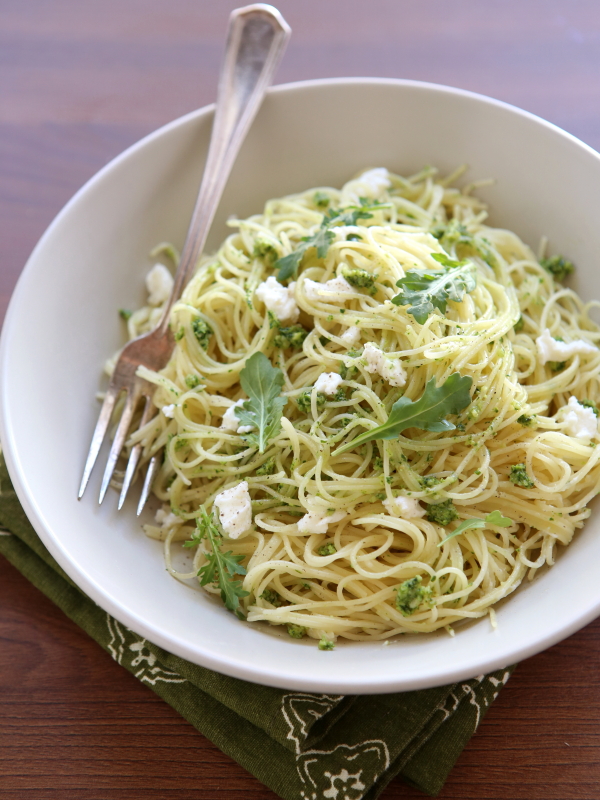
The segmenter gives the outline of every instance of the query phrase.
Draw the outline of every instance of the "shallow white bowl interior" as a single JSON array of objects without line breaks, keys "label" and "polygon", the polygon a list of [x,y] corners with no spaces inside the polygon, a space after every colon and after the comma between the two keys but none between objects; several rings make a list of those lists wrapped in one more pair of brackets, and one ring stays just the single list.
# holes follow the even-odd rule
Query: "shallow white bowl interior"
[{"label": "shallow white bowl interior", "polygon": [[[116,511],[116,493],[98,507],[99,468],[82,502],[75,498],[98,407],[93,395],[103,384],[100,376],[103,360],[123,343],[117,308],[141,305],[149,249],[164,239],[181,246],[202,170],[212,119],[210,107],[176,121],[129,149],[92,179],[63,210],[37,246],[17,287],[3,331],[0,357],[2,442],[19,497],[42,540],[66,572],[104,609],[142,636],[191,661],[243,679],[298,690],[353,693],[386,692],[439,685],[506,666],[563,638],[600,613],[600,584],[595,574],[600,558],[600,517],[594,516],[552,569],[508,599],[498,610],[498,630],[493,631],[486,618],[450,636],[405,637],[385,648],[379,644],[347,645],[326,653],[283,636],[272,636],[242,622],[198,592],[176,582],[165,571],[159,545],[145,538],[130,503],[122,513]],[[400,81],[351,79],[281,86],[270,92],[234,168],[211,234],[211,249],[224,238],[226,217],[258,212],[268,198],[319,185],[338,186],[363,167],[384,166],[406,175],[432,162],[446,172],[465,162],[471,167],[468,179],[494,177],[497,185],[480,192],[491,205],[493,224],[513,229],[535,248],[542,233],[550,237],[550,251],[568,254],[578,265],[578,281],[586,296],[600,298],[598,199],[600,156],[576,139],[531,115],[489,99],[444,87]]]}]

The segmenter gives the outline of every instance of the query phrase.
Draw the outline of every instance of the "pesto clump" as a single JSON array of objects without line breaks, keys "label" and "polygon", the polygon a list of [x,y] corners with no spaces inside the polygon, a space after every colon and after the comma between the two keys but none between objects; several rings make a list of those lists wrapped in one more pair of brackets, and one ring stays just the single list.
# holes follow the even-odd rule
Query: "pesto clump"
[{"label": "pesto clump", "polygon": [[449,523],[458,518],[458,513],[451,499],[449,499],[441,503],[435,504],[429,504],[427,507],[427,514],[426,516],[428,520],[444,526],[448,525]]},{"label": "pesto clump", "polygon": [[[358,373],[358,367],[352,365],[348,366],[343,362],[340,368],[340,375],[343,380],[352,380]],[[347,355],[350,358],[358,358],[361,354],[361,350],[352,348],[348,350]]]},{"label": "pesto clump", "polygon": [[439,478],[433,475],[428,475],[420,477],[420,482],[423,488],[431,488],[437,485],[443,481]]},{"label": "pesto clump", "polygon": [[188,374],[185,378],[185,383],[188,388],[191,389],[197,388],[201,384],[201,379],[196,375],[192,374]]},{"label": "pesto clump", "polygon": [[342,269],[342,274],[346,281],[356,288],[365,288],[369,289],[374,286],[376,276],[375,276],[366,270],[359,268],[346,268],[348,267]]},{"label": "pesto clump", "polygon": [[524,414],[517,417],[517,422],[521,425],[525,427],[530,427],[534,424],[535,420],[535,416],[529,416]]},{"label": "pesto clump", "polygon": [[337,549],[333,543],[329,543],[322,546],[317,551],[320,556],[327,556],[332,555],[337,552]]},{"label": "pesto clump", "polygon": [[356,376],[358,372],[358,368],[355,366],[349,366],[349,367],[344,364],[342,364],[340,368],[340,375],[343,380],[351,380]]},{"label": "pesto clump", "polygon": [[270,589],[266,589],[259,597],[275,607],[279,607],[286,604],[284,602],[278,593]]},{"label": "pesto clump", "polygon": [[334,642],[324,637],[318,642],[318,649],[324,651],[330,651],[334,649]]},{"label": "pesto clump", "polygon": [[306,633],[306,627],[294,624],[287,624],[287,631],[290,637],[300,639],[304,637]]},{"label": "pesto clump", "polygon": [[201,347],[205,350],[208,348],[210,337],[213,333],[213,329],[200,317],[192,321],[192,330],[194,335]]},{"label": "pesto clump", "polygon": [[316,191],[313,196],[313,201],[314,205],[318,208],[326,208],[330,203],[330,198],[325,192],[321,191]]},{"label": "pesto clump", "polygon": [[522,462],[517,464],[511,465],[509,479],[515,485],[524,488],[531,488],[535,485],[533,480],[528,476],[525,465]]},{"label": "pesto clump", "polygon": [[339,387],[331,398],[331,401],[336,402],[341,402],[347,399],[346,391],[346,387]]},{"label": "pesto clump", "polygon": [[279,327],[279,329],[273,340],[275,346],[282,349],[292,348],[295,349],[301,349],[304,341],[308,335],[308,331],[304,329],[300,324],[287,327]]},{"label": "pesto clump", "polygon": [[268,239],[259,237],[255,240],[253,252],[253,257],[262,259],[268,267],[270,266],[276,261],[279,256],[278,250],[276,248],[274,243]]},{"label": "pesto clump", "polygon": [[255,474],[258,476],[270,475],[274,473],[276,468],[275,459],[274,457],[270,457],[259,467],[257,469]]},{"label": "pesto clump", "polygon": [[[312,393],[311,390],[305,390],[296,400],[298,408],[305,413],[309,413],[311,409],[311,397]],[[323,407],[327,399],[325,394],[321,392],[317,392],[316,404],[318,409]]]},{"label": "pesto clump", "polygon": [[569,275],[573,273],[575,268],[572,262],[559,255],[558,255],[543,259],[540,262],[541,266],[552,275],[558,281],[562,281]]},{"label": "pesto clump", "polygon": [[420,575],[402,582],[396,589],[396,597],[395,604],[397,609],[401,612],[403,616],[411,616],[425,602],[431,602],[432,590],[428,587],[422,586],[422,579]]},{"label": "pesto clump", "polygon": [[560,361],[562,362],[554,361],[550,361],[549,360],[548,365],[552,372],[558,372],[562,371],[565,367],[566,365],[566,361]]}]

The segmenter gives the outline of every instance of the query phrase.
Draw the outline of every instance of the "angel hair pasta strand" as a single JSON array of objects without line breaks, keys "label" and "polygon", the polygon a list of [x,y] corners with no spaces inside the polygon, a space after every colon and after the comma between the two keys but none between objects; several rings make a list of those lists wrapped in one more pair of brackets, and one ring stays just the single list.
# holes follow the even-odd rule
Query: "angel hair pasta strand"
[{"label": "angel hair pasta strand", "polygon": [[[490,607],[556,559],[558,545],[567,545],[589,514],[587,504],[600,488],[596,417],[599,400],[600,331],[589,315],[592,307],[559,282],[567,272],[556,259],[539,260],[513,232],[486,226],[485,204],[437,177],[434,168],[405,179],[382,168],[364,172],[338,190],[325,186],[265,203],[264,213],[228,222],[233,231],[215,255],[203,257],[170,318],[177,345],[163,373],[144,375],[155,383],[157,416],[129,440],[142,443],[145,461],[165,446],[165,457],[153,490],[163,505],[147,534],[164,541],[168,570],[183,581],[195,575],[211,559],[211,546],[195,527],[201,504],[211,513],[222,551],[230,553],[231,580],[239,580],[239,608],[248,620],[286,626],[292,638],[307,635],[330,647],[337,637],[353,640],[382,640],[403,632],[425,633],[488,614]],[[417,427],[406,424],[433,391],[444,394],[456,375],[468,382],[467,404],[451,413],[424,412]],[[157,305],[135,311],[127,325],[132,338],[153,326]],[[192,563],[180,572],[174,554],[185,540],[191,545]],[[259,378],[269,387],[269,397],[249,395]],[[216,578],[203,589],[219,595]],[[387,424],[391,438],[380,438]]]}]

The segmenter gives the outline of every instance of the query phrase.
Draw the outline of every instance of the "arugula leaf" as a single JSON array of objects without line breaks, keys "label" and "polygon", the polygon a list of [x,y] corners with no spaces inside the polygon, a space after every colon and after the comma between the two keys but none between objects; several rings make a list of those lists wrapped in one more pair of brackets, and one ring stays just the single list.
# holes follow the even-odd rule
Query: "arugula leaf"
[{"label": "arugula leaf", "polygon": [[324,258],[331,243],[335,236],[333,232],[325,228],[321,228],[312,236],[303,238],[300,244],[296,250],[287,256],[281,258],[276,261],[274,267],[280,269],[276,279],[280,282],[288,279],[296,274],[300,264],[303,259],[306,252],[313,247],[317,249],[317,254],[319,258]]},{"label": "arugula leaf", "polygon": [[322,225],[330,225],[340,224],[346,226],[353,226],[357,224],[358,219],[367,219],[373,216],[370,212],[387,206],[388,205],[366,198],[360,197],[358,206],[350,206],[336,210],[330,209],[325,216]]},{"label": "arugula leaf", "polygon": [[394,439],[404,430],[413,427],[428,431],[439,432],[454,430],[456,426],[444,418],[450,414],[456,414],[471,403],[470,391],[472,379],[457,372],[449,376],[439,389],[435,384],[435,377],[429,380],[420,399],[415,402],[403,396],[394,403],[387,421],[373,429],[365,432],[337,450],[333,455],[338,455],[365,443],[377,439]]},{"label": "arugula leaf", "polygon": [[431,257],[435,261],[448,268],[452,268],[453,269],[464,265],[470,263],[466,260],[458,261],[451,258],[444,253],[434,253]]},{"label": "arugula leaf", "polygon": [[476,287],[476,280],[473,263],[468,261],[456,261],[441,253],[434,253],[431,257],[443,266],[444,270],[408,270],[404,278],[397,281],[396,286],[402,289],[402,293],[392,298],[392,303],[399,305],[411,305],[407,312],[413,316],[422,325],[436,308],[444,315],[448,300],[462,302],[465,292],[470,292]]},{"label": "arugula leaf", "polygon": [[485,519],[486,523],[492,524],[499,527],[508,527],[513,524],[512,519],[503,516],[499,510],[495,510],[487,515]]},{"label": "arugula leaf", "polygon": [[184,547],[193,547],[207,538],[211,546],[212,552],[206,553],[207,563],[201,567],[197,574],[200,580],[200,585],[205,586],[212,583],[217,583],[220,589],[221,598],[227,609],[242,617],[239,607],[239,599],[248,596],[249,592],[242,589],[242,581],[234,579],[236,575],[246,575],[246,569],[239,563],[244,560],[244,555],[235,555],[230,551],[222,554],[220,547],[222,536],[203,505],[200,505],[200,517],[196,520],[197,530],[191,540],[184,542]]},{"label": "arugula leaf", "polygon": [[310,237],[306,237],[306,242],[310,242],[309,247],[313,247],[316,249],[318,258],[325,258],[330,245],[335,237],[334,232],[326,227],[321,227],[317,232],[317,233]]},{"label": "arugula leaf", "polygon": [[239,407],[235,407],[235,412],[242,425],[251,426],[258,431],[243,434],[244,441],[257,447],[260,453],[264,452],[269,440],[278,434],[281,428],[281,418],[283,409],[287,403],[287,398],[280,396],[284,380],[283,374],[281,370],[272,366],[269,360],[264,354],[259,352],[250,357],[240,374],[240,382],[243,389],[249,398]]},{"label": "arugula leaf", "polygon": [[360,206],[349,206],[343,209],[334,210],[330,209],[323,217],[320,228],[311,236],[303,238],[294,252],[277,260],[274,267],[280,270],[276,279],[281,282],[295,276],[306,252],[312,248],[316,249],[318,258],[324,258],[327,254],[330,245],[336,236],[331,228],[340,225],[356,225],[357,219],[367,219],[373,216],[370,212],[385,205],[375,201],[371,201],[364,198],[359,198]]},{"label": "arugula leaf", "polygon": [[455,529],[438,544],[438,548],[454,537],[468,529],[477,529],[485,527],[488,523],[500,527],[507,527],[513,524],[512,519],[503,516],[499,510],[495,510],[486,516],[485,520],[480,518],[465,520],[458,525]]},{"label": "arugula leaf", "polygon": [[280,258],[275,262],[275,266],[280,270],[277,276],[278,281],[282,282],[297,274],[297,271],[300,264],[308,247],[304,244],[301,244],[297,249],[288,255]]}]

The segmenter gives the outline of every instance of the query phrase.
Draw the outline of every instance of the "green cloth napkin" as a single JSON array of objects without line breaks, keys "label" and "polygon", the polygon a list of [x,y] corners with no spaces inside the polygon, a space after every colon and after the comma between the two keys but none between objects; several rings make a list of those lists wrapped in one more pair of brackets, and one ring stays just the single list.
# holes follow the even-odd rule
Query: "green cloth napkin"
[{"label": "green cloth napkin", "polygon": [[0,535],[0,552],[29,580],[112,655],[114,659],[157,693],[204,735],[285,800],[374,800],[395,775],[433,796],[439,792],[454,763],[510,674],[510,669],[443,687],[404,693],[369,696],[333,696],[282,690],[248,683],[199,667],[171,654],[142,638],[105,612],[78,589],[45,549],[26,517],[15,494],[3,459],[0,455],[0,523],[5,530]]}]

